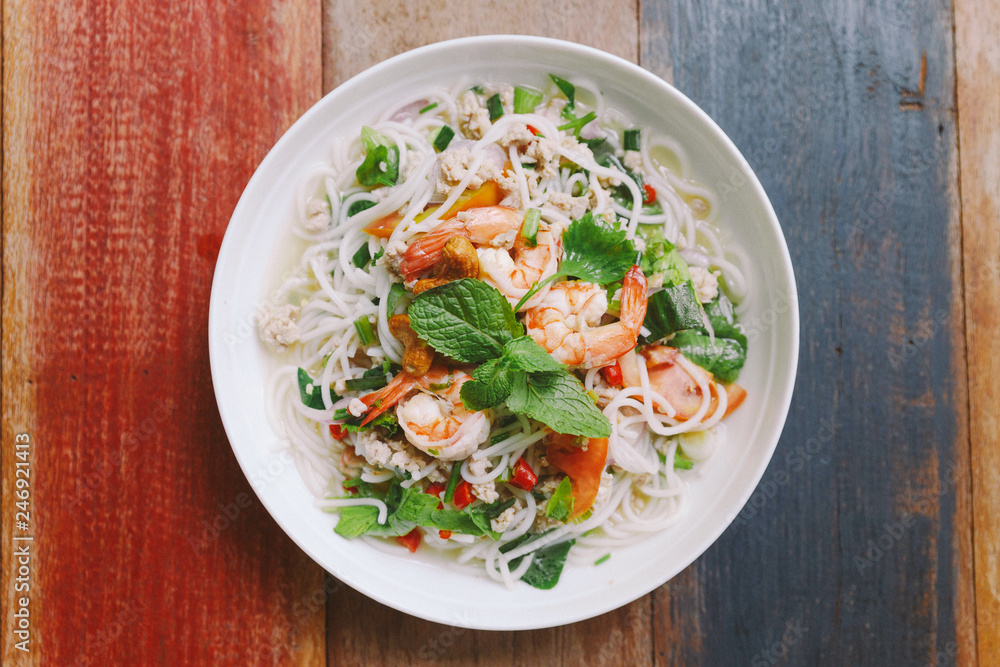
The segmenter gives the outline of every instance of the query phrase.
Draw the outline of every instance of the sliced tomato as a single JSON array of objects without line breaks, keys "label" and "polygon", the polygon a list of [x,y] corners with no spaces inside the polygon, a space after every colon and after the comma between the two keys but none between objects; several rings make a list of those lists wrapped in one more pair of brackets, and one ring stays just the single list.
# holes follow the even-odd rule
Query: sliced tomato
[{"label": "sliced tomato", "polygon": [[570,520],[578,518],[591,508],[596,498],[607,459],[608,438],[592,438],[587,441],[586,448],[576,444],[577,436],[561,434],[554,434],[548,438],[545,457],[549,464],[564,473],[570,478],[574,503]]},{"label": "sliced tomato", "polygon": [[376,220],[364,227],[363,231],[378,238],[389,239],[398,223],[402,220],[403,216],[397,213],[393,213]]},{"label": "sliced tomato", "polygon": [[452,531],[448,530],[439,530],[439,537],[442,539],[448,539],[452,536]]},{"label": "sliced tomato", "polygon": [[401,545],[407,548],[412,553],[416,551],[420,544],[422,539],[421,532],[416,528],[415,528],[405,535],[396,537],[396,541]]},{"label": "sliced tomato", "polygon": [[734,383],[735,384],[726,385],[727,399],[728,399],[727,408],[724,416],[727,416],[739,407],[747,396],[747,391],[740,386]]},{"label": "sliced tomato", "polygon": [[[459,212],[474,208],[498,205],[504,197],[503,192],[496,181],[487,181],[479,188],[465,193],[441,216],[441,220],[447,220],[453,217]],[[414,220],[418,222],[424,219],[436,211],[438,207],[432,207],[415,216]]]},{"label": "sliced tomato", "polygon": [[656,201],[657,194],[655,188],[648,184],[643,184],[643,204],[647,205],[651,204]]}]

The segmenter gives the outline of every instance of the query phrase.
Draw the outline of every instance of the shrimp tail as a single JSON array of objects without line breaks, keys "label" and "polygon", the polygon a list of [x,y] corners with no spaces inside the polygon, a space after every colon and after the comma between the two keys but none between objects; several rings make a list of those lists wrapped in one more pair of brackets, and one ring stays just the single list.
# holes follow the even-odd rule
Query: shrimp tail
[{"label": "shrimp tail", "polygon": [[430,270],[442,259],[444,247],[450,239],[458,235],[469,237],[463,230],[463,226],[461,222],[454,218],[440,225],[420,238],[409,244],[400,263],[400,269],[405,280],[409,281]]},{"label": "shrimp tail", "polygon": [[625,275],[621,295],[621,309],[619,318],[630,331],[634,331],[637,337],[646,315],[648,303],[648,286],[647,281],[639,265],[633,265]]},{"label": "shrimp tail", "polygon": [[384,388],[368,394],[359,399],[369,408],[361,425],[366,425],[394,406],[407,394],[414,388],[418,386],[418,380],[408,373],[400,372]]}]

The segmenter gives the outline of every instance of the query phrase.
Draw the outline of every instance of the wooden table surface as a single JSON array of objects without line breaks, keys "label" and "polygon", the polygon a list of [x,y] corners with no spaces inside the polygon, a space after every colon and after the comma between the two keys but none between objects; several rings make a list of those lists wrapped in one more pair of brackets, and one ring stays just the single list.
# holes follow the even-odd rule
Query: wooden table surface
[{"label": "wooden table surface", "polygon": [[[275,0],[160,2],[3,0],[3,521],[3,664],[75,665],[415,664],[1000,665],[1000,45],[1000,4],[995,0],[746,3],[735,0],[613,0],[368,2]],[[774,203],[795,264],[802,317],[799,375],[788,421],[772,463],[747,506],[716,544],[672,581],[620,610],[571,626],[528,632],[485,633],[423,622],[379,605],[329,577],[290,541],[257,502],[229,447],[214,401],[206,336],[210,284],[219,244],[242,189],[272,143],[325,92],[385,57],[441,39],[501,31],[577,40],[628,58],[673,83],[711,114],[748,158]],[[18,470],[30,470],[30,517],[17,517]]]}]

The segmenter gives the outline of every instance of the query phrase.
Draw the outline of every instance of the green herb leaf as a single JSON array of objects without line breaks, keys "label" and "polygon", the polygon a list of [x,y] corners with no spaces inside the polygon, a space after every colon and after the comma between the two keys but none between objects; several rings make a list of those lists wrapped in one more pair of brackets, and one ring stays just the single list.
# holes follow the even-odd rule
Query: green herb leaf
[{"label": "green herb leaf", "polygon": [[511,359],[505,355],[499,358],[489,360],[477,368],[472,374],[473,379],[464,383],[461,388],[460,394],[465,408],[473,411],[484,410],[499,405],[508,397],[512,389],[515,371],[511,370]]},{"label": "green herb leaf", "polygon": [[576,277],[590,282],[605,283],[621,280],[634,263],[636,255],[634,245],[626,237],[626,231],[615,231],[608,227],[595,222],[589,210],[582,218],[570,224],[563,236],[565,257],[560,267],[560,274]]},{"label": "green herb leaf", "polygon": [[570,477],[564,477],[549,500],[546,511],[546,516],[565,523],[572,514],[575,500],[572,494],[572,489]]},{"label": "green herb leaf", "polygon": [[356,171],[356,176],[360,184],[367,186],[384,185],[389,186],[394,185],[398,177],[399,157],[398,147],[390,143],[386,136],[366,126],[361,129],[361,138],[366,154],[365,159]]},{"label": "green herb leaf", "polygon": [[[569,552],[576,541],[572,540],[560,542],[540,548],[532,554],[532,560],[531,565],[520,580],[538,589],[547,590],[552,589],[558,582]],[[516,566],[513,562],[510,565],[513,570]],[[515,559],[519,563],[521,559]]]},{"label": "green herb leaf", "polygon": [[359,199],[354,201],[349,207],[347,214],[349,218],[376,205],[376,202],[368,200]]},{"label": "green herb leaf", "polygon": [[607,418],[600,412],[578,379],[567,371],[560,372],[542,372],[516,378],[506,404],[511,411],[525,414],[548,425],[556,432],[591,437],[607,437],[611,432],[611,425]]},{"label": "green herb leaf", "polygon": [[475,279],[460,279],[424,292],[415,298],[409,309],[411,325],[415,332],[439,352],[464,363],[480,363],[501,356],[504,343],[524,333],[505,297],[494,287]]},{"label": "green herb leaf", "polygon": [[728,383],[735,381],[745,362],[746,350],[737,340],[716,337],[714,341],[707,335],[693,331],[682,331],[669,340],[666,345],[680,349],[686,358],[710,372],[721,382]]},{"label": "green herb leaf", "polygon": [[576,118],[556,128],[561,131],[573,130],[574,135],[578,136],[585,125],[596,119],[596,113],[592,111],[581,117]]},{"label": "green herb leaf", "polygon": [[368,245],[366,241],[355,253],[352,258],[352,262],[354,266],[360,269],[364,269],[365,267],[372,259]]},{"label": "green herb leaf", "polygon": [[366,489],[359,488],[359,494],[351,497],[370,497],[385,501],[388,511],[386,524],[378,524],[377,519],[378,511],[376,507],[363,505],[332,508],[331,511],[340,512],[340,518],[335,529],[336,533],[349,538],[364,534],[386,537],[405,535],[418,525],[431,525],[431,516],[438,506],[439,499],[423,492],[416,486],[404,489],[397,478],[385,494],[378,493],[370,486]]},{"label": "green herb leaf", "polygon": [[367,533],[377,525],[378,511],[376,507],[368,505],[356,505],[339,508],[339,520],[333,531],[346,538],[353,538]]},{"label": "green herb leaf", "polygon": [[564,114],[574,108],[575,104],[575,86],[567,80],[552,74],[549,74],[551,79],[565,96],[567,99],[567,104],[563,107]]},{"label": "green herb leaf", "polygon": [[407,292],[404,285],[401,283],[393,283],[390,288],[387,298],[387,313],[390,318],[394,313],[400,297],[404,296]]},{"label": "green herb leaf", "polygon": [[[323,402],[321,388],[319,384],[314,382],[308,372],[299,367],[297,376],[300,393],[300,397],[304,405],[311,408],[319,410],[326,409]],[[331,399],[334,403],[339,400],[340,396],[331,392]]]},{"label": "green herb leaf", "polygon": [[691,281],[686,281],[681,284],[670,286],[649,296],[646,314],[643,325],[650,333],[643,342],[654,342],[678,331],[703,328],[702,309]]},{"label": "green herb leaf", "polygon": [[506,343],[504,347],[504,357],[509,359],[509,364],[512,368],[524,371],[537,372],[566,372],[566,367],[555,359],[542,347],[529,336],[522,336]]}]

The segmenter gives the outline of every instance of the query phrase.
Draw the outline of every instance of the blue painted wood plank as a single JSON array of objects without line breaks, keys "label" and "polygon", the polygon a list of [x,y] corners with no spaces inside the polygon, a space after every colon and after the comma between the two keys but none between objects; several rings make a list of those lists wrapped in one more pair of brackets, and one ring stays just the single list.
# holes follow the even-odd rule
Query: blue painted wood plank
[{"label": "blue painted wood plank", "polygon": [[946,2],[752,2],[679,0],[671,3],[644,2],[641,11],[641,65],[671,80],[719,123],[750,161],[771,198],[787,238],[796,272],[802,317],[800,370],[790,416],[774,459],[748,506],[714,547],[654,597],[655,655],[670,664],[948,664],[959,655],[957,627],[962,613],[961,541],[968,539],[969,525],[955,522],[966,417],[961,310],[957,280],[956,143],[951,5]]}]

